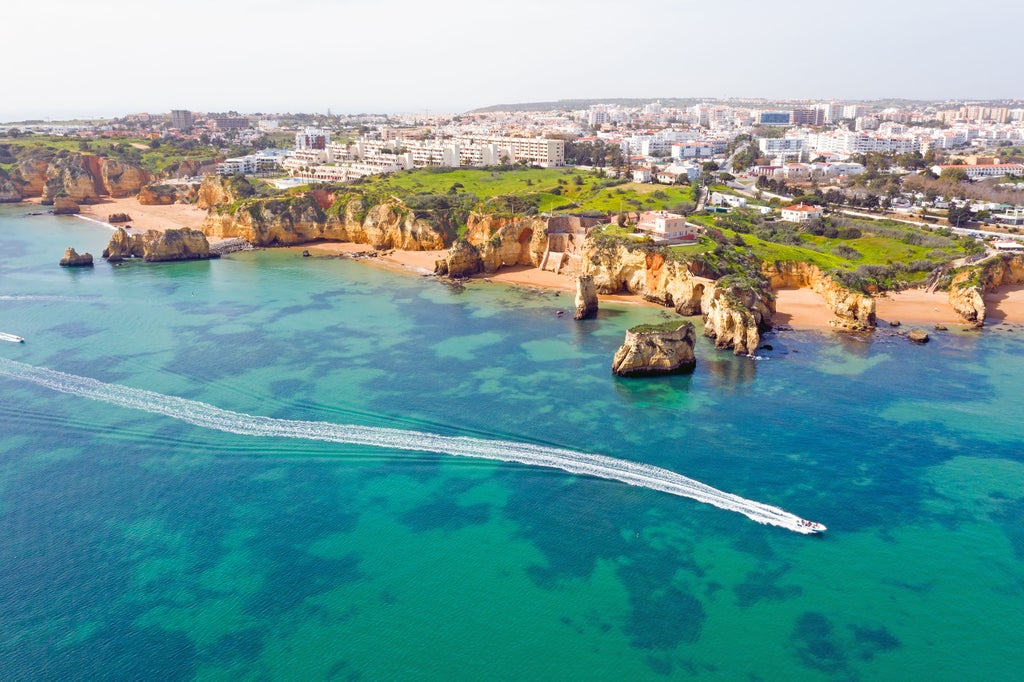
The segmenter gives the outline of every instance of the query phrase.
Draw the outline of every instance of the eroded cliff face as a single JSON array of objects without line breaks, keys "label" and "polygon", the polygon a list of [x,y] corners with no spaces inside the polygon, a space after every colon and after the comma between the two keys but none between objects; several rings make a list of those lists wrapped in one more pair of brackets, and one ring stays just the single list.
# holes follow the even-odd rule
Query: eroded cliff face
[{"label": "eroded cliff face", "polygon": [[163,230],[149,230],[142,234],[130,234],[123,228],[117,228],[102,256],[112,262],[118,262],[126,258],[141,258],[148,262],[209,259],[211,255],[208,242],[203,232],[186,228]]},{"label": "eroded cliff face", "polygon": [[22,197],[21,192],[17,184],[11,179],[7,173],[0,169],[0,203],[20,202]]},{"label": "eroded cliff face", "polygon": [[99,197],[96,180],[90,171],[88,158],[80,155],[69,155],[62,157],[58,156],[48,165],[42,193],[42,203],[50,206],[57,195],[65,195],[78,204],[86,204],[95,203]]},{"label": "eroded cliff face", "polygon": [[50,161],[50,157],[29,157],[19,161],[15,168],[15,177],[19,181],[21,196],[25,198],[42,196],[47,177],[47,171]]},{"label": "eroded cliff face", "polygon": [[984,294],[997,291],[1000,286],[1024,283],[1024,254],[997,254],[974,265],[963,268],[954,274],[949,290],[949,303],[964,321],[978,327],[983,326],[987,311]]},{"label": "eroded cliff face", "polygon": [[516,219],[506,216],[471,213],[467,221],[467,241],[479,250],[483,266],[485,272],[492,273],[505,266],[526,265],[538,266],[543,258],[546,238],[546,220],[538,217],[527,217]]},{"label": "eroded cliff face", "polygon": [[200,228],[209,236],[224,238],[238,237],[258,246],[295,245],[322,239],[368,244],[377,249],[426,250],[446,248],[454,233],[441,221],[416,217],[415,213],[398,202],[384,203],[367,208],[361,199],[352,199],[339,211],[325,211],[314,194],[303,196],[247,202],[230,215],[211,212]]},{"label": "eroded cliff face", "polygon": [[103,159],[100,168],[100,174],[104,188],[109,196],[117,198],[135,195],[150,181],[149,173],[138,166],[115,159]]},{"label": "eroded cliff face", "polygon": [[478,249],[467,241],[459,240],[453,244],[440,260],[435,264],[435,274],[443,276],[458,277],[468,277],[483,271],[483,264]]},{"label": "eroded cliff face", "polygon": [[762,270],[773,290],[781,288],[807,288],[822,296],[826,304],[837,318],[838,325],[853,329],[866,329],[874,326],[876,319],[876,306],[874,298],[865,294],[849,290],[841,285],[815,265],[801,262],[787,261],[763,264]]},{"label": "eroded cliff face", "polygon": [[592,276],[598,293],[611,294],[627,292],[639,295],[645,299],[674,309],[682,315],[693,315],[702,313],[701,299],[712,280],[694,274],[687,263],[680,261],[666,261],[661,254],[640,249],[630,249],[623,245],[612,247],[602,247],[588,239],[584,244],[582,256],[582,273]]},{"label": "eroded cliff face", "polygon": [[19,161],[15,168],[13,179],[22,198],[41,197],[44,204],[51,204],[57,195],[66,195],[77,203],[94,203],[100,196],[123,197],[136,194],[149,179],[148,173],[136,165],[120,160],[72,152],[63,151],[56,153],[35,153]]},{"label": "eroded cliff face", "polygon": [[612,372],[619,376],[636,377],[687,372],[694,370],[696,362],[693,350],[696,337],[693,323],[685,322],[673,330],[655,330],[631,329],[627,331],[623,345],[617,351],[612,362]]},{"label": "eroded cliff face", "polygon": [[734,278],[712,279],[714,274],[702,265],[667,259],[657,251],[640,248],[630,249],[624,244],[607,246],[588,238],[583,251],[583,272],[593,277],[595,287],[599,293],[610,294],[625,292],[637,294],[650,301],[673,308],[681,315],[702,314],[705,322],[705,336],[712,338],[719,349],[732,348],[735,355],[752,355],[759,345],[761,333],[770,329],[775,304],[770,290],[757,271],[742,282]]},{"label": "eroded cliff face", "polygon": [[760,344],[761,333],[771,329],[771,322],[774,311],[774,300],[765,292],[717,282],[706,288],[701,303],[705,325],[705,336],[714,340],[716,349],[733,349],[734,355],[753,355]]}]

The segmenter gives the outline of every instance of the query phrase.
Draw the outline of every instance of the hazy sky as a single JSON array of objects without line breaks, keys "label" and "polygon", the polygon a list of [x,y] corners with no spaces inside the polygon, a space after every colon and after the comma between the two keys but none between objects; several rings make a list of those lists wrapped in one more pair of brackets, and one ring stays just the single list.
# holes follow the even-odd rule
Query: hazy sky
[{"label": "hazy sky", "polygon": [[517,0],[513,2],[474,0],[307,0],[300,2],[213,0],[15,0],[2,10],[2,44],[6,65],[0,84],[0,120],[119,115],[138,111],[165,112],[173,108],[207,111],[273,112],[294,111],[372,112],[459,111],[490,104],[574,98],[631,97],[768,97],[862,99],[901,97],[927,99],[1024,97],[1015,29],[1024,21],[1022,0],[863,0],[859,2],[731,0]]}]

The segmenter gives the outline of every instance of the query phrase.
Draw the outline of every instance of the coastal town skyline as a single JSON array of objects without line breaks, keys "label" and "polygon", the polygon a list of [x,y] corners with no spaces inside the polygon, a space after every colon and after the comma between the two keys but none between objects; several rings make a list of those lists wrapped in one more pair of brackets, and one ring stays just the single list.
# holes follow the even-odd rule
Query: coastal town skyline
[{"label": "coastal town skyline", "polygon": [[[6,78],[0,120],[100,118],[131,111],[165,111],[183,106],[204,111],[331,111],[345,113],[459,112],[505,103],[612,97],[661,98],[672,96],[719,99],[732,97],[861,101],[889,98],[991,100],[1017,97],[1006,65],[1012,63],[1010,42],[994,39],[981,50],[970,46],[974,37],[992,32],[992,17],[1024,18],[1024,8],[1004,0],[987,0],[977,12],[966,13],[947,2],[931,3],[927,10],[869,0],[850,12],[825,14],[815,3],[793,0],[767,7],[730,0],[711,7],[690,3],[645,2],[626,11],[611,2],[544,4],[530,0],[515,7],[480,6],[454,0],[425,7],[410,2],[379,8],[363,2],[309,4],[300,11],[263,2],[209,6],[186,0],[172,6],[139,6],[116,0],[88,7],[61,0],[50,5],[44,50],[35,31],[14,32],[4,40],[11,53],[30,55],[31,68],[16,69]],[[72,76],[68,69],[84,49],[84,35],[110,37],[108,63],[92,61],[93,71]],[[38,21],[34,8],[21,4],[7,11],[15,25]],[[324,37],[311,40],[313,25]]]}]

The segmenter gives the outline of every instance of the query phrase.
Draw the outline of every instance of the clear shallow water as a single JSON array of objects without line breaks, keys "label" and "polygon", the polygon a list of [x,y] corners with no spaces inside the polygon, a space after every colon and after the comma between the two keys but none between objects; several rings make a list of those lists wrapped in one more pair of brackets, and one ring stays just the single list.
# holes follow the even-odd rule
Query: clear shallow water
[{"label": "clear shallow water", "polygon": [[699,677],[709,679],[1014,679],[1023,663],[1018,634],[1024,624],[1024,468],[1019,330],[1001,326],[977,335],[941,335],[924,348],[881,337],[873,341],[793,332],[776,338],[764,361],[731,358],[701,341],[695,375],[645,381],[615,380],[607,367],[626,327],[662,316],[656,308],[606,308],[599,320],[579,323],[554,314],[571,306],[570,297],[477,284],[458,292],[434,281],[337,259],[302,259],[294,251],[240,254],[214,262],[61,269],[55,265],[66,245],[99,254],[110,231],[76,218],[22,217],[25,207],[0,207],[0,330],[25,336],[26,345],[0,344],[1,358],[250,414],[538,444],[646,462],[828,524],[824,539],[801,536],[690,500],[550,469],[365,446],[225,433],[0,377],[0,679],[125,678],[503,679]]}]

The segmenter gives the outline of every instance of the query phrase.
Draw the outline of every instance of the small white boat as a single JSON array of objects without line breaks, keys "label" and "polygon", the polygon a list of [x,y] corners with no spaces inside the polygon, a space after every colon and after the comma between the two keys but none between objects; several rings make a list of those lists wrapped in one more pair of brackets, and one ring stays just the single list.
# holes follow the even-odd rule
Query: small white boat
[{"label": "small white boat", "polygon": [[810,534],[819,534],[827,530],[826,526],[820,523],[802,519],[800,519],[798,523],[801,529],[801,531]]},{"label": "small white boat", "polygon": [[14,343],[24,343],[24,339],[22,337],[7,333],[3,332],[0,332],[0,340],[8,341]]}]

